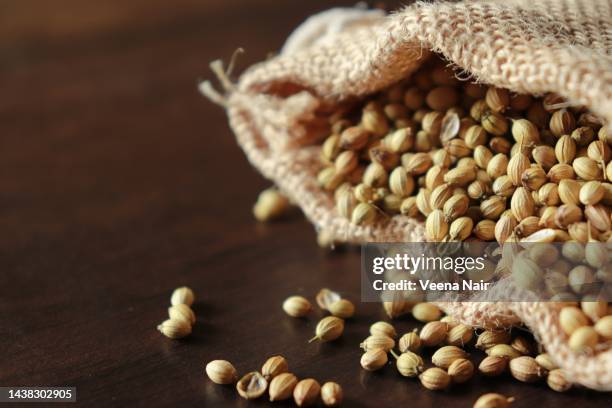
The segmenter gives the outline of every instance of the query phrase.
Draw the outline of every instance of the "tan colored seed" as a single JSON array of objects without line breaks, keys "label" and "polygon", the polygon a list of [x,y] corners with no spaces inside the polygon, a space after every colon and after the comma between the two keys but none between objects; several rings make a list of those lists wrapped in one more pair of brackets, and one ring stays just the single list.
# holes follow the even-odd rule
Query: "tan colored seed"
[{"label": "tan colored seed", "polygon": [[495,227],[496,223],[492,220],[483,220],[478,222],[474,228],[474,233],[476,237],[484,241],[491,241],[495,239]]},{"label": "tan colored seed", "polygon": [[583,146],[581,147],[587,146],[594,140],[595,134],[592,128],[585,126],[574,129],[571,134],[571,137],[575,142],[578,146]]},{"label": "tan colored seed", "polygon": [[410,351],[415,353],[419,351],[421,347],[421,340],[418,334],[414,331],[405,334],[401,337],[398,344],[399,350],[403,353]]},{"label": "tan colored seed", "polygon": [[576,145],[574,141],[570,136],[566,134],[560,137],[555,146],[555,155],[559,163],[569,164],[573,161],[576,156]]},{"label": "tan colored seed", "polygon": [[271,381],[269,387],[270,402],[286,400],[292,397],[295,388],[298,382],[298,378],[292,373],[284,372],[274,377]]},{"label": "tan colored seed", "polygon": [[563,135],[571,134],[571,133],[575,127],[575,119],[572,113],[565,109],[560,109],[553,114],[550,120],[549,126],[551,131],[555,136],[560,137]]},{"label": "tan colored seed", "polygon": [[536,146],[532,151],[532,156],[536,163],[543,167],[547,171],[557,163],[556,154],[555,156],[555,151],[552,147],[548,146]]},{"label": "tan colored seed", "polygon": [[487,132],[497,136],[501,136],[508,132],[508,122],[506,118],[498,113],[489,111],[483,114],[481,121],[482,126]]},{"label": "tan colored seed", "polygon": [[527,356],[521,356],[510,360],[509,366],[512,376],[518,380],[522,382],[535,382],[544,377],[547,371],[538,365],[534,358]]},{"label": "tan colored seed", "polygon": [[312,310],[312,306],[310,302],[305,298],[301,296],[291,296],[284,301],[282,306],[284,311],[290,316],[295,317],[302,317],[308,314]]},{"label": "tan colored seed", "polygon": [[183,320],[187,322],[191,325],[195,324],[196,320],[195,314],[189,306],[185,304],[179,304],[171,306],[168,310],[168,314],[171,320]]},{"label": "tan colored seed", "polygon": [[317,400],[319,396],[321,387],[315,379],[309,378],[299,381],[295,387],[293,393],[294,401],[298,407],[307,406],[313,405]]},{"label": "tan colored seed", "polygon": [[583,179],[588,181],[595,180],[603,180],[603,172],[601,167],[593,160],[588,157],[578,157],[573,161],[572,165],[575,172],[579,177]]},{"label": "tan colored seed", "polygon": [[432,356],[432,363],[438,367],[444,368],[448,368],[452,362],[458,359],[463,358],[467,358],[468,354],[460,348],[455,346],[444,346],[437,350]]},{"label": "tan colored seed", "polygon": [[346,129],[341,133],[339,143],[340,148],[344,149],[353,150],[359,150],[366,146],[370,137],[368,132],[364,128],[360,126],[354,126]]},{"label": "tan colored seed", "polygon": [[316,327],[316,335],[309,342],[319,340],[323,342],[332,341],[336,339],[341,336],[344,330],[344,321],[338,317],[332,316],[327,316],[319,321]]},{"label": "tan colored seed", "polygon": [[376,208],[372,205],[367,203],[359,203],[353,210],[351,218],[351,222],[356,225],[365,225],[373,223],[377,217],[377,212]]},{"label": "tan colored seed", "polygon": [[511,208],[512,212],[517,220],[520,221],[529,216],[533,215],[535,210],[535,203],[532,196],[525,187],[518,187],[513,195],[511,199]]},{"label": "tan colored seed", "polygon": [[472,327],[462,324],[457,324],[453,327],[451,327],[447,335],[447,339],[446,340],[447,344],[454,346],[462,347],[471,341],[474,331]]},{"label": "tan colored seed", "polygon": [[444,181],[452,185],[465,186],[476,179],[476,169],[471,167],[466,166],[462,166],[449,170],[444,176]]},{"label": "tan colored seed", "polygon": [[501,197],[510,198],[515,191],[515,187],[511,179],[508,175],[503,175],[494,180],[492,185],[492,189],[495,194]]},{"label": "tan colored seed", "polygon": [[441,210],[434,210],[427,216],[426,225],[426,234],[428,241],[433,242],[441,242],[444,238],[448,232],[449,227]]},{"label": "tan colored seed", "polygon": [[610,231],[612,227],[610,216],[610,212],[609,207],[599,204],[595,205],[588,205],[585,207],[584,214],[586,218],[591,224],[591,226],[602,232]]},{"label": "tan colored seed", "polygon": [[571,388],[572,384],[567,380],[562,370],[560,369],[554,369],[548,373],[547,383],[552,390],[559,392],[563,392],[567,391]]},{"label": "tan colored seed", "polygon": [[450,377],[447,372],[439,368],[436,367],[425,370],[419,377],[421,383],[424,387],[430,390],[441,390],[445,389],[449,386],[450,382]]},{"label": "tan colored seed", "polygon": [[412,312],[414,318],[422,322],[430,322],[438,320],[441,316],[442,313],[438,307],[431,303],[418,303],[413,307]]},{"label": "tan colored seed", "polygon": [[596,322],[594,327],[596,332],[600,336],[604,339],[608,341],[612,340],[612,315],[608,315],[601,318]]},{"label": "tan colored seed", "polygon": [[359,346],[366,351],[377,349],[382,349],[388,352],[390,350],[395,346],[395,341],[391,338],[387,336],[377,335],[371,335],[363,341]]},{"label": "tan colored seed", "polygon": [[519,352],[507,344],[496,344],[490,348],[486,349],[486,353],[490,356],[503,357],[511,360],[521,356]]},{"label": "tan colored seed", "polygon": [[486,199],[481,202],[480,207],[481,212],[483,217],[487,219],[494,220],[498,219],[503,212],[506,208],[506,198],[495,195]]},{"label": "tan colored seed", "polygon": [[445,323],[437,321],[433,321],[428,323],[423,326],[419,335],[422,344],[427,347],[431,347],[436,346],[444,342],[447,335],[448,329],[448,325]]},{"label": "tan colored seed", "polygon": [[266,361],[262,367],[261,372],[265,379],[269,381],[273,378],[280,374],[288,372],[288,363],[286,359],[281,355],[271,357]]},{"label": "tan colored seed", "polygon": [[542,353],[535,357],[536,362],[542,367],[546,370],[551,371],[558,368],[557,364],[555,364],[549,354],[545,353]]},{"label": "tan colored seed", "polygon": [[418,355],[412,352],[408,351],[403,353],[398,357],[396,362],[396,366],[401,375],[405,377],[415,377],[419,375],[419,373],[423,372],[424,366],[425,365],[423,359]]},{"label": "tan colored seed", "polygon": [[432,209],[437,210],[442,209],[444,205],[447,201],[453,194],[453,186],[447,183],[444,183],[435,188],[431,193],[430,200],[430,205]]},{"label": "tan colored seed", "polygon": [[208,363],[205,368],[206,373],[210,380],[217,384],[224,385],[232,384],[237,381],[238,377],[238,373],[234,367],[229,361],[223,360],[213,360]]},{"label": "tan colored seed", "polygon": [[380,349],[367,350],[361,357],[360,363],[363,368],[368,371],[375,371],[380,369],[386,365],[388,361],[388,356],[386,350]]},{"label": "tan colored seed", "polygon": [[386,336],[390,338],[394,338],[398,335],[395,329],[390,323],[384,321],[380,321],[371,325],[369,330],[371,335]]},{"label": "tan colored seed", "polygon": [[469,199],[466,195],[460,194],[456,194],[451,197],[444,205],[443,210],[444,215],[447,221],[451,221],[456,219],[466,214],[467,210],[469,206]]},{"label": "tan colored seed", "polygon": [[508,398],[500,394],[493,393],[485,394],[478,398],[473,408],[506,408],[515,400],[512,397]]},{"label": "tan colored seed", "polygon": [[165,336],[172,339],[179,339],[188,336],[192,331],[192,326],[190,322],[186,320],[182,319],[168,319],[163,322],[156,328]]},{"label": "tan colored seed", "polygon": [[574,170],[572,166],[568,164],[556,164],[549,170],[548,175],[550,181],[554,183],[558,183],[564,179],[574,179],[575,175]]},{"label": "tan colored seed", "polygon": [[576,329],[571,335],[568,342],[568,346],[573,350],[577,352],[588,352],[593,350],[596,346],[598,342],[599,338],[597,331],[591,326],[583,326]]},{"label": "tan colored seed", "polygon": [[355,311],[355,307],[352,302],[346,299],[341,299],[337,301],[330,304],[328,309],[330,313],[334,316],[344,319],[349,318],[353,316]]},{"label": "tan colored seed", "polygon": [[565,204],[569,204],[576,205],[580,203],[579,194],[581,189],[581,185],[578,181],[570,179],[566,179],[560,181],[558,185],[558,191],[560,200]]},{"label": "tan colored seed", "polygon": [[580,188],[579,197],[580,202],[585,205],[594,205],[598,203],[604,198],[605,193],[605,189],[600,181],[594,181],[587,182]]},{"label": "tan colored seed", "polygon": [[508,364],[509,359],[507,357],[495,356],[486,356],[481,362],[478,368],[481,373],[486,376],[498,376],[502,374],[506,371]]},{"label": "tan colored seed", "polygon": [[324,405],[328,407],[337,407],[342,403],[344,394],[342,389],[340,385],[334,382],[326,382],[321,388],[321,398]]},{"label": "tan colored seed", "polygon": [[525,154],[521,153],[517,153],[509,160],[507,168],[507,173],[510,178],[515,186],[521,185],[522,177],[524,171],[529,169],[530,165],[529,158]]},{"label": "tan colored seed", "polygon": [[579,328],[588,325],[588,319],[586,315],[579,308],[575,307],[564,307],[561,311],[559,315],[559,322],[563,330],[566,334],[570,335],[574,332]]},{"label": "tan colored seed", "polygon": [[488,174],[491,179],[496,179],[506,174],[509,161],[508,156],[502,153],[498,153],[492,157],[489,161],[486,169]]},{"label": "tan colored seed", "polygon": [[449,366],[448,369],[448,373],[451,378],[452,382],[457,384],[466,382],[473,377],[474,370],[474,366],[472,362],[463,358],[454,360]]}]

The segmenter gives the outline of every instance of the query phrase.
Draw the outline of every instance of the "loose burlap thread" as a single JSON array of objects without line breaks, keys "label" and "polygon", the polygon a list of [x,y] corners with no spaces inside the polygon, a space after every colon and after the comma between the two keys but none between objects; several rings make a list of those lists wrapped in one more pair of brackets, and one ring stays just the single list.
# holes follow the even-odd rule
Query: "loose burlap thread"
[{"label": "loose burlap thread", "polygon": [[[475,81],[509,89],[515,92],[539,95],[554,91],[575,104],[584,105],[608,121],[612,121],[612,4],[606,0],[503,0],[485,1],[444,2],[432,4],[416,3],[386,17],[381,12],[352,9],[333,9],[310,18],[291,35],[280,55],[255,65],[242,74],[237,84],[224,80],[225,95],[218,95],[207,82],[201,90],[212,99],[225,106],[236,137],[251,163],[295,202],[318,230],[324,231],[336,241],[352,243],[375,242],[414,242],[424,240],[423,224],[400,214],[381,221],[372,226],[356,226],[336,213],[332,196],[319,188],[315,176],[320,169],[318,141],[327,133],[327,115],[346,101],[367,96],[410,76],[432,52],[439,54],[460,72]],[[612,390],[612,349],[593,354],[576,353],[568,347],[566,334],[561,330],[558,320],[559,305],[543,302],[494,303],[484,301],[439,303],[445,311],[463,323],[486,328],[508,328],[522,323],[529,327],[554,360],[565,372],[570,381],[596,390]]]}]

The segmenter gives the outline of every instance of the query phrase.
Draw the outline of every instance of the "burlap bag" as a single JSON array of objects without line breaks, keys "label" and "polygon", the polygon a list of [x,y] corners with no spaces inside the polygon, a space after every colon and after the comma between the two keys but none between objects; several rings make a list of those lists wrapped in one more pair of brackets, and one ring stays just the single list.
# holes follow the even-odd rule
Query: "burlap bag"
[{"label": "burlap bag", "polygon": [[[313,144],[327,133],[326,115],[344,101],[366,96],[411,75],[431,51],[441,54],[474,80],[522,93],[539,94],[555,92],[575,103],[585,105],[608,121],[612,121],[612,6],[608,0],[501,0],[424,4],[418,3],[386,17],[381,12],[355,9],[336,9],[311,17],[291,35],[280,54],[247,70],[235,85],[226,78],[218,62],[213,65],[226,91],[221,96],[206,81],[200,88],[209,98],[226,107],[231,126],[251,163],[294,201],[318,230],[324,230],[338,241],[357,243],[368,241],[419,241],[423,239],[423,225],[401,215],[370,227],[355,226],[335,212],[333,198],[317,186],[316,175],[320,168],[318,147]],[[441,305],[447,312],[463,322],[479,327],[508,327],[522,323],[528,326],[573,382],[598,390],[612,390],[612,349],[592,355],[577,354],[567,347],[567,338],[558,325],[558,309],[553,304],[534,302],[500,303],[473,302],[465,303],[450,302]]]}]

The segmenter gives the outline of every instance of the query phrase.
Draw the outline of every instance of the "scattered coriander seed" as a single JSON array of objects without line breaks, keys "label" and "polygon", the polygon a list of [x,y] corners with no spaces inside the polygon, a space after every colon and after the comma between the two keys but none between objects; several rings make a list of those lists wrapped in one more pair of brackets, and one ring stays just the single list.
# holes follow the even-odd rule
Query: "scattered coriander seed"
[{"label": "scattered coriander seed", "polygon": [[479,365],[478,369],[483,375],[492,377],[501,375],[505,372],[508,365],[509,360],[507,357],[495,356],[488,356],[483,359]]},{"label": "scattered coriander seed", "polygon": [[476,348],[483,350],[486,350],[498,344],[506,344],[510,342],[511,338],[510,333],[505,330],[488,330],[481,333],[478,337],[476,344]]},{"label": "scattered coriander seed", "polygon": [[382,349],[387,352],[391,350],[395,345],[395,341],[391,338],[387,336],[379,335],[371,335],[363,341],[360,345],[361,348],[366,351],[377,349]]},{"label": "scattered coriander seed", "polygon": [[327,288],[322,288],[316,296],[316,301],[320,308],[324,310],[328,310],[328,309],[331,304],[341,300],[341,295]]},{"label": "scattered coriander seed", "polygon": [[401,375],[405,377],[417,377],[424,369],[424,362],[422,358],[418,355],[412,352],[408,351],[403,353],[397,357],[396,366]]},{"label": "scattered coriander seed", "polygon": [[168,319],[163,322],[156,328],[165,336],[172,339],[179,339],[187,336],[191,334],[192,328],[191,323],[183,319]]},{"label": "scattered coriander seed", "polygon": [[522,356],[511,359],[509,365],[512,376],[518,380],[522,382],[534,382],[540,379],[545,376],[546,371],[538,365],[534,358],[527,356]]},{"label": "scattered coriander seed", "polygon": [[238,393],[242,397],[248,400],[259,398],[260,396],[264,394],[268,386],[268,383],[264,377],[259,372],[255,371],[249,373],[244,376],[237,382],[236,387]]},{"label": "scattered coriander seed", "polygon": [[286,359],[282,356],[279,355],[268,358],[262,367],[261,372],[265,379],[269,381],[280,374],[288,372],[288,363]]},{"label": "scattered coriander seed", "polygon": [[319,396],[321,388],[319,384],[316,380],[311,378],[307,378],[298,382],[293,391],[293,395],[295,403],[298,407],[307,406],[313,405],[317,400]]},{"label": "scattered coriander seed", "polygon": [[193,304],[195,297],[193,291],[188,287],[184,286],[178,288],[173,291],[171,298],[171,305],[186,304],[184,305],[190,306]]},{"label": "scattered coriander seed", "polygon": [[445,323],[437,321],[433,321],[426,324],[421,330],[419,335],[421,342],[421,344],[427,347],[433,347],[438,345],[445,341],[448,331],[448,325]]},{"label": "scattered coriander seed", "polygon": [[188,305],[184,304],[178,304],[168,308],[168,313],[171,320],[183,320],[187,322],[191,325],[194,325],[196,321],[196,317],[192,309]]},{"label": "scattered coriander seed", "polygon": [[458,324],[449,329],[446,340],[447,344],[454,346],[462,347],[471,341],[474,331],[472,327],[462,324]]},{"label": "scattered coriander seed", "polygon": [[310,302],[305,298],[301,296],[291,296],[284,301],[282,306],[284,311],[291,317],[303,317],[310,313],[312,306]]},{"label": "scattered coriander seed", "polygon": [[394,327],[390,323],[383,321],[378,321],[370,326],[370,334],[376,336],[386,336],[393,339],[398,335]]},{"label": "scattered coriander seed", "polygon": [[277,190],[273,188],[271,188],[261,192],[253,208],[253,214],[258,221],[266,222],[280,217],[286,213],[289,207],[289,200]]},{"label": "scattered coriander seed", "polygon": [[440,319],[442,313],[438,307],[431,303],[417,303],[412,309],[412,313],[414,318],[420,321],[425,322],[430,322],[435,321]]},{"label": "scattered coriander seed", "polygon": [[270,402],[277,401],[286,400],[292,397],[295,388],[298,382],[297,378],[293,373],[283,372],[274,377],[271,381],[269,387]]},{"label": "scattered coriander seed", "polygon": [[461,359],[465,359],[468,355],[465,351],[458,347],[454,346],[445,346],[438,349],[432,356],[432,363],[438,367],[447,369],[454,360]]},{"label": "scattered coriander seed", "polygon": [[327,316],[319,321],[316,327],[316,336],[309,340],[309,344],[310,343],[316,340],[319,340],[323,342],[333,341],[334,340],[341,336],[344,330],[344,321],[338,317],[332,316]]},{"label": "scattered coriander seed", "polygon": [[521,356],[521,354],[516,350],[509,345],[505,344],[498,344],[486,350],[487,355],[491,356],[504,357],[512,360]]},{"label": "scattered coriander seed", "polygon": [[542,353],[535,357],[535,361],[542,367],[547,370],[550,371],[554,370],[558,368],[557,363],[556,365],[548,353]]},{"label": "scattered coriander seed", "polygon": [[352,317],[354,315],[355,307],[351,301],[345,299],[341,299],[334,302],[329,305],[328,309],[330,313],[334,316],[345,319]]},{"label": "scattered coriander seed", "polygon": [[473,408],[507,408],[515,399],[511,397],[509,398],[500,394],[492,393],[481,395],[475,403]]},{"label": "scattered coriander seed", "polygon": [[337,407],[342,403],[343,399],[343,391],[340,385],[334,382],[326,382],[321,388],[321,398],[324,405],[328,407]]},{"label": "scattered coriander seed", "polygon": [[414,331],[405,334],[401,337],[398,344],[399,350],[403,353],[409,351],[415,353],[419,351],[421,347],[421,340],[418,334]]},{"label": "scattered coriander seed", "polygon": [[449,386],[450,382],[450,377],[447,372],[437,367],[433,367],[426,370],[418,376],[422,385],[426,388],[430,390],[444,390]]},{"label": "scattered coriander seed", "polygon": [[368,371],[375,371],[380,369],[386,365],[388,361],[388,356],[386,350],[380,349],[372,349],[367,351],[363,354],[361,358],[360,363],[363,368]]},{"label": "scattered coriander seed", "polygon": [[236,370],[232,364],[228,361],[224,360],[213,360],[208,363],[205,368],[206,373],[210,380],[217,384],[224,385],[232,384],[238,380],[238,374]]},{"label": "scattered coriander seed", "polygon": [[472,378],[474,371],[474,365],[469,359],[460,358],[455,360],[449,365],[448,369],[448,373],[453,383],[463,383],[467,381]]}]

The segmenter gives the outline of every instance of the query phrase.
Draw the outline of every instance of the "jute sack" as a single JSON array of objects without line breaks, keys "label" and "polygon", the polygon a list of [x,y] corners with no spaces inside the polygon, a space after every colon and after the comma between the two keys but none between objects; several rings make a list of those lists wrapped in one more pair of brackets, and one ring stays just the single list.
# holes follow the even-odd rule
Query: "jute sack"
[{"label": "jute sack", "polygon": [[[218,94],[207,81],[201,85],[201,91],[214,101],[225,106],[236,137],[251,163],[295,202],[317,229],[326,233],[336,241],[358,243],[369,241],[390,242],[424,240],[424,231],[421,222],[399,215],[371,226],[355,226],[335,212],[333,197],[318,187],[316,176],[321,167],[317,142],[329,132],[327,116],[346,101],[366,96],[410,76],[431,52],[439,53],[463,72],[468,72],[471,80],[529,94],[557,93],[574,103],[584,105],[608,121],[612,121],[612,4],[606,0],[500,0],[426,4],[418,3],[385,17],[382,12],[353,9],[333,9],[310,18],[291,35],[280,54],[247,70],[236,84],[229,81],[218,61],[213,66],[226,92]],[[600,390],[612,390],[612,349],[592,354],[577,354],[567,347],[567,337],[558,324],[558,305],[542,302],[493,303],[483,302],[450,302],[439,304],[446,312],[465,323],[481,327],[509,327],[523,323],[528,326],[572,382]]]}]

